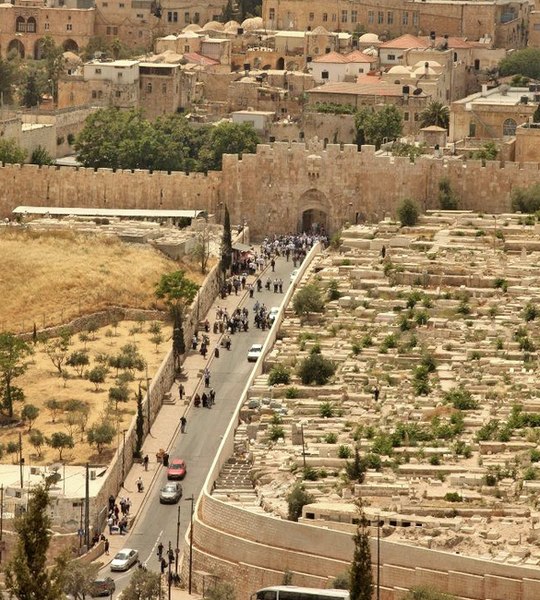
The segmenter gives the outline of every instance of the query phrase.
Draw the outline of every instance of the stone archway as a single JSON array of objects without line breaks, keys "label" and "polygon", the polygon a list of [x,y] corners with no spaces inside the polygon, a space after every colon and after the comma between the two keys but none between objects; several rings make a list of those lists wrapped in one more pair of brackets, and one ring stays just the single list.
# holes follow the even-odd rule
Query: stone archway
[{"label": "stone archway", "polygon": [[13,39],[9,44],[7,48],[7,51],[8,55],[15,52],[19,55],[20,59],[25,57],[25,49],[24,45],[21,41],[17,39]]},{"label": "stone archway", "polygon": [[77,43],[72,39],[68,39],[64,41],[62,45],[65,52],[71,52],[77,54],[79,53],[79,47]]},{"label": "stone archway", "polygon": [[285,59],[282,57],[281,57],[277,60],[276,65],[276,70],[284,70],[285,66]]},{"label": "stone archway", "polygon": [[298,205],[300,212],[298,226],[299,232],[314,233],[328,233],[329,227],[329,204],[325,194],[314,188],[305,192],[300,198]]}]

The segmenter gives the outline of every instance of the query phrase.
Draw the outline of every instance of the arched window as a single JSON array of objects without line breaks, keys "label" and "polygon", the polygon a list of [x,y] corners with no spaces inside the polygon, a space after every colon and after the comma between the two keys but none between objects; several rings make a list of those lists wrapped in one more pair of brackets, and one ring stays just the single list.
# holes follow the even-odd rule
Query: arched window
[{"label": "arched window", "polygon": [[29,33],[35,33],[36,31],[36,21],[34,17],[29,17],[27,21],[26,31]]},{"label": "arched window", "polygon": [[24,18],[20,16],[16,18],[16,32],[22,32],[22,33],[26,32],[26,22]]},{"label": "arched window", "polygon": [[506,119],[503,124],[503,136],[514,136],[516,131],[517,124],[515,120],[511,119]]}]

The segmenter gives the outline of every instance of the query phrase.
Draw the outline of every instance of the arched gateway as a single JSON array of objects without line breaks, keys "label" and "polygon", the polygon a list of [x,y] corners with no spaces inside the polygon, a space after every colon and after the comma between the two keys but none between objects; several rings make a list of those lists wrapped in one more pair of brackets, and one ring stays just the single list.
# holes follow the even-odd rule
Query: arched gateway
[{"label": "arched gateway", "polygon": [[329,229],[329,203],[324,193],[316,189],[309,189],[301,197],[298,204],[299,212],[298,228],[299,232],[314,233],[328,233]]}]

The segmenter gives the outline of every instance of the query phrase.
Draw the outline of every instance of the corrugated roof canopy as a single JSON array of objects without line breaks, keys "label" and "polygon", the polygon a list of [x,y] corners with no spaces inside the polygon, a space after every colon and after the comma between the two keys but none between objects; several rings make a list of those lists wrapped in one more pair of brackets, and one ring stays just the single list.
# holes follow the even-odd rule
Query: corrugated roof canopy
[{"label": "corrugated roof canopy", "polygon": [[143,218],[196,218],[206,213],[202,210],[185,210],[141,209],[88,208],[60,207],[32,206],[19,206],[12,210],[13,214],[23,214],[61,216],[66,216],[71,215],[75,216],[104,217]]}]

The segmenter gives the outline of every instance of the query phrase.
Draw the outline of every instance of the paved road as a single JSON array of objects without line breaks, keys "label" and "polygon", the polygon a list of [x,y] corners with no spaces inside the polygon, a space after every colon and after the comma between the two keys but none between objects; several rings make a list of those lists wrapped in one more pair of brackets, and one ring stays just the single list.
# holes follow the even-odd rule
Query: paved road
[{"label": "paved road", "polygon": [[[180,434],[171,446],[170,457],[181,457],[187,462],[187,474],[183,484],[183,498],[180,502],[180,549],[190,521],[191,502],[185,500],[192,495],[197,499],[219,446],[254,364],[247,361],[247,353],[252,343],[263,343],[269,331],[262,331],[253,325],[253,305],[257,300],[269,309],[280,304],[287,289],[290,285],[290,274],[294,268],[292,263],[282,258],[277,260],[275,273],[265,273],[264,280],[269,276],[283,279],[283,295],[264,290],[260,293],[255,292],[253,300],[248,298],[243,305],[250,309],[250,328],[248,332],[232,335],[232,347],[230,351],[222,350],[219,359],[214,359],[210,365],[211,385],[216,392],[216,403],[211,409],[201,408],[191,408],[187,417],[188,422],[185,435]],[[159,490],[166,481],[166,469],[162,470],[154,486],[148,493],[148,499],[128,540],[129,546],[139,551],[140,559],[150,570],[159,571],[156,547],[161,540],[166,549],[170,540],[172,549],[176,548],[178,505],[160,505],[159,500]],[[131,572],[112,575],[116,582],[117,593],[128,584]],[[110,575],[109,568],[105,566],[101,575]],[[215,316],[213,311],[208,317],[212,324]],[[169,440],[163,440],[164,448]]]}]

